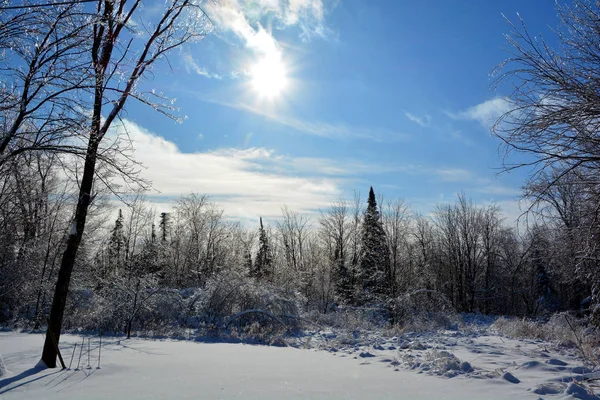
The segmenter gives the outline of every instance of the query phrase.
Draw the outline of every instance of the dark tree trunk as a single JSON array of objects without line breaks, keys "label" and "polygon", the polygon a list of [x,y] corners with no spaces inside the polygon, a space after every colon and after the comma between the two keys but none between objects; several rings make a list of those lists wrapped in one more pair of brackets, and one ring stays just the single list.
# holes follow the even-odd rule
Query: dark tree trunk
[{"label": "dark tree trunk", "polygon": [[62,326],[63,318],[69,287],[71,274],[73,269],[78,249],[81,241],[85,226],[89,206],[91,199],[91,194],[93,181],[95,170],[98,146],[94,137],[92,137],[89,142],[84,169],[75,216],[70,233],[68,237],[66,249],[63,254],[51,309],[48,327],[42,355],[42,360],[48,368],[56,368],[56,362],[57,352],[51,338],[54,337],[58,345]]}]

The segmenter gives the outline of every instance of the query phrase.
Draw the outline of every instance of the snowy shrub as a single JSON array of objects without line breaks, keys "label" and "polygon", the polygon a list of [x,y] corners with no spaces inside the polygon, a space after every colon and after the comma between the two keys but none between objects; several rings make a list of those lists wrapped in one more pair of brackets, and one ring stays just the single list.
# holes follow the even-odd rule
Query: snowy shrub
[{"label": "snowy shrub", "polygon": [[469,362],[462,361],[453,354],[447,351],[429,350],[423,353],[418,353],[404,352],[400,354],[400,360],[396,363],[403,364],[409,369],[418,370],[431,374],[445,376],[450,378],[461,374],[465,374],[473,372],[473,368]]},{"label": "snowy shrub", "polygon": [[178,292],[156,288],[156,281],[155,277],[148,275],[141,278],[134,277],[130,279],[119,277],[109,280],[96,289],[75,289],[69,294],[64,324],[64,330],[82,329],[88,331],[98,331],[113,333],[127,332],[128,328],[136,330],[149,331],[164,334],[172,327],[177,325],[178,317],[181,313],[181,300]]},{"label": "snowy shrub", "polygon": [[425,363],[429,364],[431,368],[431,372],[442,375],[451,371],[461,371],[461,361],[453,354],[447,351],[430,350],[425,354],[424,359]]},{"label": "snowy shrub", "polygon": [[390,302],[390,307],[394,321],[399,325],[408,330],[415,331],[424,331],[442,329],[447,329],[458,321],[454,318],[456,313],[452,305],[445,295],[437,291],[424,289],[406,293],[394,299]]},{"label": "snowy shrub", "polygon": [[450,378],[462,374],[467,374],[473,372],[473,368],[469,362],[462,361],[453,354],[447,351],[430,350],[425,353],[422,360],[418,366],[419,369],[433,374],[446,376]]},{"label": "snowy shrub", "polygon": [[458,328],[459,324],[459,316],[453,313],[435,312],[421,312],[411,315],[406,315],[399,326],[401,327],[403,331],[419,332],[434,331],[452,329],[454,330]]},{"label": "snowy shrub", "polygon": [[539,323],[535,321],[526,319],[499,317],[491,327],[500,334],[508,337],[517,338],[539,339],[541,340],[545,339],[544,334]]},{"label": "snowy shrub", "polygon": [[502,335],[509,337],[517,338],[536,339],[551,342],[560,347],[574,348],[589,362],[597,363],[600,361],[598,347],[600,344],[600,335],[597,328],[593,327],[586,319],[578,319],[567,313],[558,313],[553,315],[546,321],[539,321],[527,319],[511,318],[500,317],[493,323],[492,328]]},{"label": "snowy shrub", "polygon": [[215,277],[209,280],[203,290],[199,291],[187,301],[188,321],[195,321],[201,334],[214,334],[216,330],[230,329],[238,335],[252,336],[262,341],[282,330],[296,329],[301,321],[299,317],[300,301],[298,294],[286,292],[274,286],[263,283],[259,284],[253,279],[239,274],[232,273]]},{"label": "snowy shrub", "polygon": [[369,331],[380,330],[389,326],[389,322],[387,318],[385,308],[352,307],[346,306],[344,307],[339,307],[333,312],[324,314],[316,311],[311,312],[306,315],[306,318],[319,325],[349,331]]}]

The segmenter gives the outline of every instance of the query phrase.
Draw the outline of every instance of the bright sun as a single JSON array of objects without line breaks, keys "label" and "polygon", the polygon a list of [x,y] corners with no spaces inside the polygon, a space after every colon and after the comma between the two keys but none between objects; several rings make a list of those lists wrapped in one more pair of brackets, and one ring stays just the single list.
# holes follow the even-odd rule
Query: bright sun
[{"label": "bright sun", "polygon": [[280,57],[274,55],[268,56],[257,62],[250,70],[251,84],[254,90],[262,97],[271,99],[276,97],[281,94],[283,90],[287,87],[288,83],[287,73],[284,65]]}]

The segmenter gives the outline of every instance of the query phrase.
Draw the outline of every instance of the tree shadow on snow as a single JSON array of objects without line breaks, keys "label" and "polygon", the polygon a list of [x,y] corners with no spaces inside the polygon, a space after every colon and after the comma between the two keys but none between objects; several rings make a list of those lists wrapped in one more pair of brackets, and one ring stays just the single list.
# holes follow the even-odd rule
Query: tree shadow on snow
[{"label": "tree shadow on snow", "polygon": [[42,375],[26,381],[20,383],[12,387],[1,390],[11,384],[35,375],[43,371],[47,370],[47,367],[35,366],[24,371],[17,375],[0,380],[0,395],[8,392],[19,387],[23,386],[38,380],[61,372],[60,368],[57,371],[47,374]]}]

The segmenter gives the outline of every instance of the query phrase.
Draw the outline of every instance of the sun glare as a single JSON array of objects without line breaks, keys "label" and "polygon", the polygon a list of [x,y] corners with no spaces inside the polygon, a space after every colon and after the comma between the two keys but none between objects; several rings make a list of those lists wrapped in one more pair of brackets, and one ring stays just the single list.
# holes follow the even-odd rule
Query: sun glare
[{"label": "sun glare", "polygon": [[251,84],[255,92],[261,97],[272,99],[280,95],[286,88],[288,84],[287,72],[286,71],[285,66],[280,57],[274,56],[266,57],[257,62],[250,70]]}]

